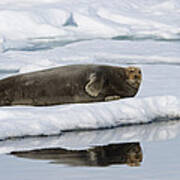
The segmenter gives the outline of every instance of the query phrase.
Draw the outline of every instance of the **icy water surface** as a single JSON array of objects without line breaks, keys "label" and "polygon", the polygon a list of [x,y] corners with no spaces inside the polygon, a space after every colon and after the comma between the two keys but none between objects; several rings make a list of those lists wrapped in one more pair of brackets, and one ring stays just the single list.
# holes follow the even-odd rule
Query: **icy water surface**
[{"label": "icy water surface", "polygon": [[[180,138],[179,133],[180,125],[179,121],[155,123],[152,124],[126,127],[116,128],[116,129],[96,131],[76,132],[66,133],[61,136],[32,138],[11,140],[4,142],[4,147],[11,149],[11,154],[5,154],[0,156],[1,162],[0,166],[2,179],[23,179],[27,180],[36,179],[69,179],[117,179],[121,178],[126,179],[169,179],[178,180],[179,176],[179,160],[178,156],[179,150],[179,140]],[[12,149],[20,149],[23,147],[29,149],[24,151],[15,151]],[[48,144],[50,148],[42,148],[44,147]],[[10,170],[12,174],[8,174]]]}]

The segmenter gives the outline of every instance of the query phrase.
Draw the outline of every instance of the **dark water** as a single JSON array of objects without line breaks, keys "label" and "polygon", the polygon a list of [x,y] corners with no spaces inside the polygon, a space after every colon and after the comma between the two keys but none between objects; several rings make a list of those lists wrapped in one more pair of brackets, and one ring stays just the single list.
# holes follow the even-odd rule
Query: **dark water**
[{"label": "dark water", "polygon": [[117,40],[121,41],[126,40],[135,41],[139,41],[152,40],[157,41],[172,42],[178,42],[180,41],[180,37],[172,38],[168,39],[162,38],[158,36],[152,36],[154,35],[148,36],[137,36],[133,35],[131,36],[116,36],[111,39],[113,40]]}]

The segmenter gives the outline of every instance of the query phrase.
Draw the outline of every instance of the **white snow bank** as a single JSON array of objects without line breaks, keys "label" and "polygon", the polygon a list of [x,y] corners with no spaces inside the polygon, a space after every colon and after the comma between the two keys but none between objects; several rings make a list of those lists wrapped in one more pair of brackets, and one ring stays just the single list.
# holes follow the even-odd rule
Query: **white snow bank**
[{"label": "white snow bank", "polygon": [[[0,70],[11,70],[23,72],[55,66],[60,64],[77,63],[101,63],[126,64],[131,63],[144,64],[148,63],[169,64],[180,64],[179,51],[180,32],[179,7],[178,0],[169,0],[165,3],[155,0],[152,2],[143,0],[125,1],[126,0],[118,1],[114,0],[110,1],[104,0],[97,1],[93,0],[67,0],[44,0],[40,1],[30,0],[2,0],[0,8]],[[70,25],[64,26],[70,17],[71,14],[75,26]],[[169,3],[174,10],[166,10]],[[154,14],[155,11],[164,14],[161,16]]]},{"label": "white snow bank", "polygon": [[52,26],[46,23],[41,19],[43,19],[41,16],[39,17],[32,13],[30,12],[22,11],[2,10],[4,11],[0,11],[0,22],[1,27],[0,32],[1,32],[3,36],[8,37],[14,39],[19,39],[32,38],[48,36],[60,36],[66,35],[66,32],[54,26]]},{"label": "white snow bank", "polygon": [[[152,4],[144,0],[124,1],[117,2],[116,0],[108,1],[103,0],[96,2],[93,0],[86,1],[82,0],[68,0],[70,1],[62,0],[46,0],[38,2],[31,0],[26,1],[24,0],[3,0],[1,3],[0,12],[0,38],[2,38],[19,41],[24,41],[24,47],[28,46],[34,43],[32,39],[58,38],[61,40],[71,37],[74,39],[91,38],[110,38],[116,36],[137,37],[153,39],[176,40],[180,39],[179,32],[180,34],[179,21],[179,5],[178,0],[168,2],[163,4],[156,0]],[[76,26],[64,26],[66,23],[71,13]],[[169,4],[173,7],[173,11],[168,11],[165,7]],[[153,12],[162,14],[167,18],[163,18]],[[12,50],[9,46],[4,50]],[[18,47],[14,48],[18,50]]]},{"label": "white snow bank", "polygon": [[89,129],[96,129],[114,127],[122,125],[145,123],[155,121],[176,119],[180,118],[180,100],[173,96],[163,96],[159,97],[152,97],[139,99],[137,98],[133,98],[122,100],[110,102],[101,103],[81,104],[65,105],[50,107],[24,107],[20,106],[14,107],[0,107],[0,139],[3,139],[11,137],[31,135],[51,135],[58,134],[62,131],[72,130]]}]

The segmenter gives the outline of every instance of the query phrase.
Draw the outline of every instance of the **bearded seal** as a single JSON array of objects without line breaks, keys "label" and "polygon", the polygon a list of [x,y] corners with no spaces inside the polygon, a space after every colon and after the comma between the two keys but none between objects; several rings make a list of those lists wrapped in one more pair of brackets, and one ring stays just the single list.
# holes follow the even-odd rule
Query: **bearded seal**
[{"label": "bearded seal", "polygon": [[141,70],[136,67],[126,67],[128,68],[114,66],[87,64],[85,65],[81,64],[76,65],[70,65],[53,68],[45,70],[22,74],[17,75],[13,76],[0,80],[0,106],[11,105],[28,105],[39,106],[54,105],[70,103],[79,103],[96,102],[114,100],[127,97],[131,97],[135,96],[138,91],[141,81]]}]

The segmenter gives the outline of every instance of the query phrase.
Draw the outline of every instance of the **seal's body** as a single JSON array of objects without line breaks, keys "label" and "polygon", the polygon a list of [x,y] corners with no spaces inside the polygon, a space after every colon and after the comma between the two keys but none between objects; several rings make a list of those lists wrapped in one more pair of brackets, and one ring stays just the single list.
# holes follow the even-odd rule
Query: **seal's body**
[{"label": "seal's body", "polygon": [[11,105],[29,105],[40,106],[61,104],[70,103],[77,103],[94,102],[103,101],[135,96],[139,88],[141,80],[141,72],[139,68],[131,67],[125,68],[113,66],[99,65],[95,65],[90,64],[86,65],[72,65],[59,67],[40,71],[17,75],[0,80],[0,106]]}]

